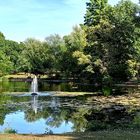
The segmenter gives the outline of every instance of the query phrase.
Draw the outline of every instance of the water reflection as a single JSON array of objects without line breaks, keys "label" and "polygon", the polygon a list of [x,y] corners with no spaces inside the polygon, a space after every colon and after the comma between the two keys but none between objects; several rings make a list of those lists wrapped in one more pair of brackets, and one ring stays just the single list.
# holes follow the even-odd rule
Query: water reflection
[{"label": "water reflection", "polygon": [[[92,85],[85,85],[73,83],[55,83],[43,81],[38,81],[38,85],[39,91],[87,91],[85,92],[90,91],[94,91],[96,90],[94,86]],[[31,82],[25,81],[0,81],[0,93],[5,92],[29,92],[31,86]],[[32,90],[33,92],[33,87]],[[35,90],[37,90],[36,88]]]},{"label": "water reflection", "polygon": [[[35,134],[52,133],[77,132],[102,130],[111,129],[124,129],[129,128],[131,129],[140,128],[140,108],[136,108],[132,110],[128,110],[129,106],[125,105],[118,104],[111,102],[111,99],[108,99],[108,102],[104,103],[109,106],[104,106],[102,99],[97,95],[98,100],[94,98],[93,100],[91,95],[72,97],[57,97],[53,96],[48,92],[39,92],[37,96],[32,96],[29,94],[25,94],[26,90],[28,92],[30,88],[31,82],[17,82],[1,81],[0,86],[0,93],[8,92],[8,95],[0,94],[0,132],[2,132],[5,128],[9,127],[13,129],[17,130],[18,133],[24,133],[28,134],[31,133]],[[39,91],[96,91],[95,87],[91,85],[83,85],[72,83],[53,83],[43,82],[39,81],[38,85],[39,87]],[[106,95],[111,92],[108,88],[104,87],[101,91]],[[128,92],[136,92],[137,89],[120,89]],[[22,94],[16,94],[10,95],[11,92],[22,92]],[[119,89],[115,89],[116,93],[121,93]]]},{"label": "water reflection", "polygon": [[36,115],[37,112],[38,106],[38,95],[32,95],[32,108]]},{"label": "water reflection", "polygon": [[[1,95],[2,98],[0,99],[5,99],[5,103],[4,104],[2,100],[0,100],[1,103],[0,108],[0,123],[1,121],[0,131],[2,131],[7,127],[9,127],[13,129],[16,129],[18,133],[34,133],[36,134],[48,132],[58,133],[67,132],[71,132],[72,130],[73,123],[70,121],[65,121],[65,119],[60,115],[62,115],[61,112],[64,112],[58,107],[59,105],[59,99],[58,99],[54,97],[49,97],[45,96],[41,97],[37,96],[15,96],[5,95],[7,96]],[[24,129],[27,127],[29,129]],[[8,123],[9,125],[6,124]],[[11,121],[12,119],[12,123]],[[38,128],[38,132],[37,130]]]},{"label": "water reflection", "polygon": [[51,109],[55,111],[55,113],[58,109],[59,111],[60,103],[59,98],[57,97],[52,97],[51,106],[50,104]]},{"label": "water reflection", "polygon": [[118,104],[119,105],[113,105],[106,107],[98,107],[98,102],[94,100],[94,102],[89,102],[92,98],[91,96],[67,97],[55,97],[45,94],[48,96],[40,96],[41,92],[38,96],[30,96],[8,95],[0,94],[0,129],[1,133],[6,127],[9,127],[17,130],[18,133],[28,133],[26,134],[32,133],[36,134],[49,133],[55,133],[74,132],[93,131],[100,130],[113,129],[136,128],[140,128],[140,110],[136,109],[131,111],[126,109],[129,107]]}]

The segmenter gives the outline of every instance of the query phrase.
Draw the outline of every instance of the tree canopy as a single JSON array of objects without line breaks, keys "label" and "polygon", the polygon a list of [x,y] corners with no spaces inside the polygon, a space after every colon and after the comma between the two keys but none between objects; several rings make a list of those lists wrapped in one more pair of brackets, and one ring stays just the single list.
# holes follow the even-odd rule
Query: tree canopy
[{"label": "tree canopy", "polygon": [[0,32],[0,74],[1,76],[8,73],[23,72],[27,72],[37,74],[55,73],[59,73],[63,77],[81,79],[90,83],[102,84],[106,78],[112,79],[114,81],[126,81],[134,77],[139,76],[140,70],[140,17],[139,13],[140,9],[139,5],[132,2],[128,0],[122,0],[117,4],[113,6],[109,5],[107,0],[90,0],[86,4],[86,12],[84,16],[84,22],[78,26],[74,26],[71,33],[62,37],[57,34],[51,35],[46,37],[44,41],[40,41],[36,39],[29,38],[23,42],[19,43],[11,40],[6,40],[5,36]]}]

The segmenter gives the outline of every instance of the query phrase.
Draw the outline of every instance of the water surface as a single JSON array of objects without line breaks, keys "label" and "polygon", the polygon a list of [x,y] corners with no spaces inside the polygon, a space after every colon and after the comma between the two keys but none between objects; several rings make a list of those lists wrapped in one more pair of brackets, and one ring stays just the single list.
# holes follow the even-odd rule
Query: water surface
[{"label": "water surface", "polygon": [[[31,93],[29,92],[31,84],[30,82],[10,82],[6,81],[0,83],[0,132],[3,132],[5,129],[10,128],[17,131],[17,133],[26,134],[41,134],[48,133],[59,134],[69,132],[75,132],[92,131],[112,129],[140,128],[140,108],[135,109],[127,111],[128,107],[120,104],[115,105],[115,103],[108,106],[108,104],[101,104],[102,100],[100,100],[100,95],[91,95],[71,97],[62,97],[54,96],[55,91],[89,91],[87,87],[92,85],[78,85],[70,83],[51,83],[43,82],[39,83],[39,92],[38,96],[31,96]],[[95,90],[94,87],[89,90]]]}]

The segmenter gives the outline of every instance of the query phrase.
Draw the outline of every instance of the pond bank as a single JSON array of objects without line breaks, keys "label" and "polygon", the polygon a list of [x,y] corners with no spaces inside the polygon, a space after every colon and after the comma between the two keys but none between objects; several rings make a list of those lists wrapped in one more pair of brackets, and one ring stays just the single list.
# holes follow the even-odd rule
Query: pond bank
[{"label": "pond bank", "polygon": [[126,131],[116,130],[114,131],[104,131],[90,132],[80,133],[76,133],[60,135],[25,135],[3,134],[0,135],[0,140],[26,140],[24,139],[29,140],[113,140],[111,139],[116,140],[138,140],[140,139],[140,135],[139,131],[135,132],[136,131]]},{"label": "pond bank", "polygon": [[100,105],[100,107],[106,107],[114,105],[122,105],[131,107],[135,108],[140,107],[140,93],[134,93],[121,95],[117,95],[113,96],[115,95],[105,96],[101,95],[101,93],[99,92],[59,92],[59,91],[54,94],[53,95],[53,96],[66,97],[82,96],[86,96],[86,95],[90,97],[88,99],[87,97],[87,102],[93,104]]}]

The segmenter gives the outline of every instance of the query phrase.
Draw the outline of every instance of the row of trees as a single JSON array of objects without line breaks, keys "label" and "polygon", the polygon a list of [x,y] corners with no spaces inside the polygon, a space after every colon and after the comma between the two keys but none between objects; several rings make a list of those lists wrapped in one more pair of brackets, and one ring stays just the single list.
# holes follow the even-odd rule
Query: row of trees
[{"label": "row of trees", "polygon": [[1,39],[0,43],[1,51],[0,65],[1,65],[0,71],[1,75],[9,73],[22,72],[27,72],[36,74],[55,73],[62,73],[62,75],[70,77],[71,76],[79,74],[79,70],[83,70],[78,66],[77,59],[74,55],[75,50],[76,51],[80,51],[82,52],[84,47],[86,44],[86,39],[84,30],[77,26],[73,27],[73,32],[69,35],[63,37],[63,38],[57,34],[46,37],[44,42],[31,38],[29,38],[23,42],[19,43],[5,39],[4,35],[1,32]]},{"label": "row of trees", "polygon": [[46,37],[44,42],[34,39],[30,38],[23,42],[19,43],[12,41],[6,40],[2,32],[0,35],[0,71],[1,75],[12,72],[28,72],[37,74],[52,73],[58,73],[62,76],[72,77],[77,78],[81,78],[89,82],[100,83],[112,79],[118,81],[125,81],[131,78],[139,75],[140,65],[140,20],[139,9],[140,9],[138,5],[126,0],[127,1],[121,0],[117,5],[113,6],[109,5],[106,0],[90,0],[87,5],[86,13],[84,17],[84,23],[79,26],[75,26],[70,34],[63,37],[61,37],[57,34]]}]

